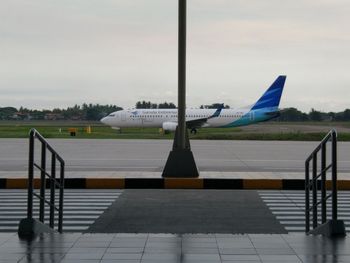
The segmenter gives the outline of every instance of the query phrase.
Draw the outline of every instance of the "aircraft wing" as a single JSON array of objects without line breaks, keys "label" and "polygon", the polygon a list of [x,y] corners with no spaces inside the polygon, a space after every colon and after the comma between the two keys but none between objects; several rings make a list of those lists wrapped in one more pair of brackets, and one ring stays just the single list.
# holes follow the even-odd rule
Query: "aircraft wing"
[{"label": "aircraft wing", "polygon": [[194,128],[199,128],[203,127],[208,120],[209,119],[214,118],[219,116],[221,112],[224,107],[224,104],[222,104],[222,107],[218,108],[214,113],[214,114],[206,118],[202,118],[188,121],[186,121],[187,128],[191,129]]}]

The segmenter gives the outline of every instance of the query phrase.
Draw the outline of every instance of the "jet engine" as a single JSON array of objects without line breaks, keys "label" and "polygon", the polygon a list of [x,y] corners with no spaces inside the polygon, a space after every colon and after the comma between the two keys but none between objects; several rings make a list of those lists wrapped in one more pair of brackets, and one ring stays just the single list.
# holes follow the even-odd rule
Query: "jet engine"
[{"label": "jet engine", "polygon": [[177,123],[171,122],[164,122],[162,125],[163,130],[166,131],[175,131],[177,126]]}]

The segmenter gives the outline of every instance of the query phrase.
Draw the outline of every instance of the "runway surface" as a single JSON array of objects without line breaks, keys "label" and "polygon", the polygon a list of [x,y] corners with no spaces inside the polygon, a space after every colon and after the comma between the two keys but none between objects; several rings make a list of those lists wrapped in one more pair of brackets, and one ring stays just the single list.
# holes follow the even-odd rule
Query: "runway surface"
[{"label": "runway surface", "polygon": [[[274,172],[302,172],[304,168],[304,161],[319,142],[260,141],[218,141],[196,140],[191,142],[193,152],[200,171],[224,171]],[[66,171],[133,171],[156,172],[162,171],[173,142],[169,140],[123,140],[95,139],[50,139],[48,140],[67,162]],[[28,159],[28,139],[0,139],[0,171],[26,171]],[[350,142],[340,142],[338,148],[338,162],[339,172],[350,172]]]}]

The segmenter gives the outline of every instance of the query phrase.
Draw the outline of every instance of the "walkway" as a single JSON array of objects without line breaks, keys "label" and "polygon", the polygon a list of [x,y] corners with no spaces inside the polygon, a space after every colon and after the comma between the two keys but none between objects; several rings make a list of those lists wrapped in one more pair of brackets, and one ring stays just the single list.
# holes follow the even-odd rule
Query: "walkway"
[{"label": "walkway", "polygon": [[342,238],[333,240],[319,236],[307,236],[303,234],[269,235],[259,235],[255,234],[241,235],[214,234],[202,235],[143,234],[81,234],[45,235],[31,242],[20,241],[16,234],[0,233],[0,251],[1,257],[0,262],[6,262],[67,263],[171,263],[243,263],[281,263],[325,263],[350,262],[350,238]]}]

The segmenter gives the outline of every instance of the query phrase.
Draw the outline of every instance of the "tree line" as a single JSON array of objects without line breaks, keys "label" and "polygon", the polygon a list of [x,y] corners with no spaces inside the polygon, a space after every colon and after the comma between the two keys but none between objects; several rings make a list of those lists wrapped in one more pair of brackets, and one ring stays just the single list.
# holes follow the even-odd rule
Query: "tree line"
[{"label": "tree line", "polygon": [[350,121],[350,109],[347,109],[341,112],[326,112],[318,111],[312,108],[310,112],[308,113],[301,112],[301,111],[295,108],[286,108],[281,111],[281,113],[280,117],[275,120],[280,121],[289,121],[293,122],[314,121]]},{"label": "tree line", "polygon": [[122,110],[120,106],[112,105],[88,104],[85,103],[81,105],[75,105],[72,107],[68,107],[65,109],[56,108],[52,110],[35,110],[22,107],[18,109],[11,107],[6,107],[0,108],[0,120],[90,120],[92,121],[99,120],[108,114],[115,111]]},{"label": "tree line", "polygon": [[[84,104],[80,105],[75,105],[72,107],[68,107],[64,109],[56,108],[52,110],[35,110],[22,107],[18,109],[14,107],[0,107],[0,120],[84,120],[95,121],[99,120],[110,113],[115,111],[122,110],[122,108],[116,105]],[[312,109],[307,113],[301,111],[295,108],[286,108],[281,111],[281,116],[275,119],[277,121],[302,122],[307,121],[350,121],[350,108],[340,112],[323,112]],[[166,102],[157,104],[149,101],[139,101],[135,103],[135,108],[139,109],[143,108],[150,109],[176,108],[175,104],[171,102]],[[210,105],[201,105],[200,109],[209,108],[215,108],[222,107],[223,103],[214,103]],[[231,108],[227,105],[224,105],[224,108]]]}]

